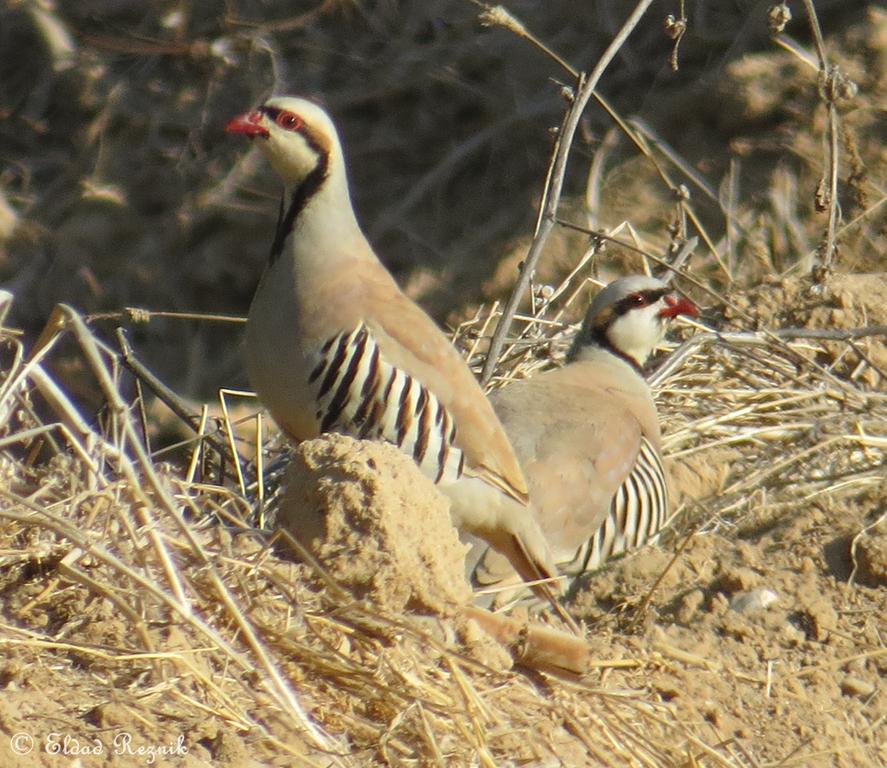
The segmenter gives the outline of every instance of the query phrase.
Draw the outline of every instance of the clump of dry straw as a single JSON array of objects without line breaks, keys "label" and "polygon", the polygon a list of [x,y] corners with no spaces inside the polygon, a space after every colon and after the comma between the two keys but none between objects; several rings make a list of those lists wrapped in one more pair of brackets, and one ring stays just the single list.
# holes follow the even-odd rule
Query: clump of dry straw
[{"label": "clump of dry straw", "polygon": [[[256,755],[287,755],[305,765],[364,765],[372,763],[498,765],[507,756],[535,761],[573,753],[576,766],[593,759],[613,764],[635,760],[664,765],[706,753],[719,765],[732,764],[643,691],[598,689],[596,681],[537,680],[519,673],[497,671],[468,656],[452,637],[433,632],[416,617],[393,614],[359,601],[274,552],[267,540],[248,529],[255,495],[232,480],[195,477],[194,466],[157,463],[146,448],[138,406],[121,392],[122,354],[107,347],[72,309],[59,307],[36,346],[26,350],[13,331],[4,330],[3,342],[13,353],[0,393],[3,486],[0,495],[4,588],[11,593],[34,581],[39,590],[28,603],[10,605],[18,621],[0,627],[0,646],[61,670],[62,676],[84,666],[92,675],[84,701],[137,701],[146,734],[162,737],[162,715],[174,712],[178,723],[214,723],[247,743]],[[88,423],[48,369],[61,338],[73,337],[108,406],[100,427]],[[80,611],[64,615],[55,609],[76,594]],[[101,643],[89,628],[102,623]],[[227,457],[228,467],[240,461],[232,452]],[[532,729],[534,740],[515,736]]]}]

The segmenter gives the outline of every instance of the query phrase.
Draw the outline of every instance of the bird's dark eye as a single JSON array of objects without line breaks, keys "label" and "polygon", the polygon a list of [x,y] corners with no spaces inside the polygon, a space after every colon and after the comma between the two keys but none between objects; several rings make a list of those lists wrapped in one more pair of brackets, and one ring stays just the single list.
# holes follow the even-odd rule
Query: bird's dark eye
[{"label": "bird's dark eye", "polygon": [[302,121],[298,116],[291,112],[286,111],[282,111],[277,114],[275,120],[276,124],[287,130],[296,131],[300,129],[302,125]]},{"label": "bird's dark eye", "polygon": [[636,293],[629,296],[628,299],[630,306],[636,307],[640,307],[644,306],[648,303],[647,298],[643,293]]}]

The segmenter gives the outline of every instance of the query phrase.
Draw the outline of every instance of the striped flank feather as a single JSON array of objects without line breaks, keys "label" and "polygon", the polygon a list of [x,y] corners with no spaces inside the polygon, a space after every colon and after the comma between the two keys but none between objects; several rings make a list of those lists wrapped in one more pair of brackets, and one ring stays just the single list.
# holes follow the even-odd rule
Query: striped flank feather
[{"label": "striped flank feather", "polygon": [[609,558],[639,547],[654,539],[668,520],[668,500],[664,468],[659,456],[646,437],[642,437],[639,455],[632,471],[619,488],[612,502],[606,519],[597,531],[578,551],[571,562],[560,566],[561,570],[570,575],[576,575],[589,570],[596,570]]},{"label": "striped flank feather", "polygon": [[320,360],[310,374],[309,383],[314,389],[316,413],[321,432],[340,432],[360,439],[384,440],[394,444],[412,457],[423,471],[437,483],[456,480],[462,476],[464,465],[463,452],[455,445],[456,429],[451,415],[432,392],[404,371],[389,364],[382,358],[379,348],[366,326],[362,324],[350,332],[343,332],[327,341],[322,347]]}]

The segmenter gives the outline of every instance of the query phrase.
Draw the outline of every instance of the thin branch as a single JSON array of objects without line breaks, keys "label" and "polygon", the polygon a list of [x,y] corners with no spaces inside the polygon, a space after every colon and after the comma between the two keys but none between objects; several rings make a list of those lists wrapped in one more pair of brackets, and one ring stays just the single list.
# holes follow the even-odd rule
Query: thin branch
[{"label": "thin branch", "polygon": [[567,162],[575,133],[582,114],[601,76],[654,0],[639,0],[634,10],[602,55],[592,71],[587,78],[581,75],[578,79],[572,102],[566,113],[556,141],[553,158],[540,205],[540,217],[534,238],[522,267],[519,277],[496,328],[481,376],[482,384],[488,383],[492,377],[507,334],[521,298],[525,293],[532,274],[556,221],[556,216],[565,177]]},{"label": "thin branch", "polygon": [[666,285],[670,284],[674,275],[679,273],[683,266],[698,244],[698,238],[694,236],[684,242],[671,264],[669,270],[663,275],[662,280]]},{"label": "thin branch", "polygon": [[156,318],[210,322],[220,322],[240,324],[245,324],[246,318],[242,316],[206,313],[170,311],[163,310],[157,311],[136,307],[126,307],[119,311],[97,313],[86,315],[84,319],[87,324],[102,320],[111,320],[118,321],[127,320],[134,323],[147,323]]},{"label": "thin branch", "polygon": [[121,353],[120,362],[136,379],[144,383],[172,412],[201,438],[211,445],[220,456],[225,456],[228,448],[225,442],[211,433],[202,433],[198,431],[201,423],[201,417],[191,411],[188,404],[141,363],[136,356],[122,328],[117,328],[117,338]]},{"label": "thin branch", "polygon": [[887,325],[874,325],[865,327],[846,329],[820,329],[798,328],[786,328],[774,330],[774,334],[782,338],[800,338],[822,340],[848,340],[880,335],[887,336]]},{"label": "thin branch", "polygon": [[[847,82],[836,66],[830,65],[827,59],[823,37],[812,0],[802,0],[814,40],[819,65],[820,95],[826,105],[828,116],[827,136],[828,146],[827,171],[816,194],[816,206],[818,210],[822,209],[823,204],[827,206],[828,220],[823,239],[817,251],[817,260],[813,272],[814,280],[820,283],[831,268],[837,246],[836,239],[837,221],[839,216],[837,195],[838,177],[838,143],[840,132],[840,122],[835,101],[840,98],[843,84]],[[823,200],[823,187],[827,187],[827,198]]]},{"label": "thin branch", "polygon": [[510,31],[519,37],[529,42],[554,61],[574,78],[578,79],[580,74],[577,70],[558,54],[532,33],[502,5],[492,6],[475,0],[471,1],[483,9],[479,15],[480,23],[486,26],[500,26]]},{"label": "thin branch", "polygon": [[718,341],[735,346],[752,345],[767,345],[773,343],[774,337],[780,341],[799,339],[806,339],[832,341],[847,341],[872,336],[887,336],[887,325],[874,325],[865,327],[846,329],[830,329],[784,328],[771,331],[719,332],[706,331],[695,334],[677,348],[662,362],[660,366],[645,377],[651,387],[666,379],[682,366],[687,359],[693,355],[700,345],[713,341]]},{"label": "thin branch", "polygon": [[817,55],[821,70],[826,70],[828,66],[825,49],[824,40],[812,0],[802,0],[810,25],[811,31],[813,34]]}]

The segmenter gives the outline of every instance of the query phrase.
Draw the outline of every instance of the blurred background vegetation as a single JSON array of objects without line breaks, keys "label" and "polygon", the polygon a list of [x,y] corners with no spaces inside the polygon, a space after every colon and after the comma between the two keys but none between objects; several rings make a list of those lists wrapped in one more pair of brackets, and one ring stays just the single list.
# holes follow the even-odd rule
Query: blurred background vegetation
[{"label": "blurred background vegetation", "polygon": [[[222,130],[227,119],[275,93],[310,95],[325,103],[340,124],[358,216],[381,257],[410,293],[442,321],[457,318],[475,302],[506,293],[533,227],[552,144],[551,129],[561,121],[566,73],[532,46],[503,29],[480,26],[477,5],[466,0],[379,1],[343,0],[228,0],[224,2],[121,0],[6,0],[0,4],[0,286],[17,295],[12,323],[36,335],[56,302],[67,302],[89,314],[136,306],[157,310],[244,314],[265,261],[277,212],[278,180],[254,151]],[[675,44],[664,32],[664,18],[681,10],[677,0],[655,3],[601,81],[600,90],[624,116],[642,120],[717,191],[732,162],[743,161],[736,218],[743,221],[736,251],[739,266],[729,278],[701,260],[695,268],[723,288],[733,279],[749,283],[796,263],[816,245],[825,221],[813,215],[813,195],[824,157],[815,72],[772,45],[767,30],[768,2],[685,2],[689,27],[679,46],[677,72],[668,63]],[[622,135],[608,145],[599,210],[582,211],[586,180],[613,122],[592,104],[574,146],[566,187],[569,206],[609,227],[626,219],[658,246],[668,242],[673,203],[655,176]],[[236,325],[159,319],[133,329],[137,349],[157,373],[190,395],[208,397],[221,385],[243,385]],[[621,1],[517,0],[505,4],[536,35],[578,69],[590,70],[633,4]],[[865,42],[871,4],[849,0],[817,0],[816,8],[827,39],[841,38],[862,95],[884,92],[884,46],[870,56]],[[854,130],[860,174],[885,143],[883,111],[857,102]],[[883,228],[873,227],[844,256],[847,270],[870,269],[883,252]],[[717,238],[724,235],[724,217],[717,203],[701,196],[699,214]],[[583,249],[575,237],[552,247],[551,265],[575,263]],[[788,32],[807,46],[809,30],[799,3]],[[841,204],[847,221],[867,203],[853,197],[851,183]],[[848,177],[854,171],[852,146],[841,171]]]}]

